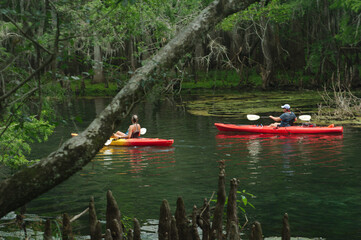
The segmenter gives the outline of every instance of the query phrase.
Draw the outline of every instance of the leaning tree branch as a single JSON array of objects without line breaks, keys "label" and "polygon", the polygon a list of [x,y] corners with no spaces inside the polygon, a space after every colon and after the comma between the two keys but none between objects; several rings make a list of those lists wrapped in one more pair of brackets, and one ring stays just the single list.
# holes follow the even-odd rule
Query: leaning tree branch
[{"label": "leaning tree branch", "polygon": [[187,26],[179,32],[176,36],[142,67],[137,70],[134,75],[120,92],[114,97],[112,101],[90,125],[80,134],[76,137],[71,138],[67,141],[57,150],[36,164],[23,170],[18,172],[11,177],[0,183],[0,218],[9,212],[14,210],[49,190],[70,177],[88,163],[98,152],[103,147],[105,142],[121,120],[121,115],[128,110],[131,103],[143,98],[144,94],[143,88],[152,86],[152,81],[148,81],[149,76],[161,67],[168,67],[174,65],[178,60],[182,56],[193,47],[200,37],[206,33],[228,15],[244,9],[256,0],[215,0],[206,8]]}]

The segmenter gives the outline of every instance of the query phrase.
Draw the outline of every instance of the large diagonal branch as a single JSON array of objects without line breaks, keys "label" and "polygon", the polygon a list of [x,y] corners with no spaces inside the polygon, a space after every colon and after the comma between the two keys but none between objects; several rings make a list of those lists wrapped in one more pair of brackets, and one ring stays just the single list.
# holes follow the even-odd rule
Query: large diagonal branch
[{"label": "large diagonal branch", "polygon": [[0,183],[0,218],[9,212],[21,206],[49,190],[70,177],[88,163],[98,152],[103,147],[104,143],[121,120],[120,116],[126,112],[133,102],[142,98],[144,94],[142,87],[146,85],[150,86],[153,82],[148,80],[148,76],[153,73],[157,68],[170,66],[175,64],[181,56],[185,54],[198,40],[203,35],[207,32],[224,18],[229,15],[245,8],[255,0],[216,0],[200,13],[200,15],[181,31],[164,47],[142,67],[136,71],[135,75],[131,78],[125,87],[114,97],[112,101],[92,123],[79,135],[66,141],[60,148],[36,164],[17,173],[11,177]]}]

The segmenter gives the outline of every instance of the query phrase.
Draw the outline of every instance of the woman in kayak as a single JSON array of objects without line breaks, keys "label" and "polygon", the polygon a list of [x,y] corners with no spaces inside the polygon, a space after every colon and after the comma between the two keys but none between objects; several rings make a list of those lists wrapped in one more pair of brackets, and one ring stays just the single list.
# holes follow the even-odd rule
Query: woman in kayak
[{"label": "woman in kayak", "polygon": [[288,104],[286,104],[280,107],[282,108],[284,113],[278,117],[270,116],[269,117],[273,120],[277,122],[275,123],[270,124],[270,126],[275,127],[287,127],[292,126],[295,121],[297,121],[297,117],[296,116],[290,109],[290,105]]},{"label": "woman in kayak", "polygon": [[139,123],[138,125],[138,119],[137,115],[133,115],[131,119],[132,123],[132,125],[130,125],[127,132],[125,133],[118,131],[115,133],[113,135],[114,138],[136,138],[140,136],[140,131],[141,127]]}]

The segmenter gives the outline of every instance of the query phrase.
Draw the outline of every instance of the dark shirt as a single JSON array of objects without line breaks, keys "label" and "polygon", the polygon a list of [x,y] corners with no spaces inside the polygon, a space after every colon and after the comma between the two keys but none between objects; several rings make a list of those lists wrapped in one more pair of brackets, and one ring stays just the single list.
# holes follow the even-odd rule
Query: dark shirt
[{"label": "dark shirt", "polygon": [[282,120],[280,125],[278,126],[283,127],[287,127],[292,126],[296,118],[296,115],[292,112],[287,112],[285,113],[284,113],[280,116],[281,120]]},{"label": "dark shirt", "polygon": [[132,133],[131,138],[138,138],[140,136],[140,132],[138,131],[136,131]]},{"label": "dark shirt", "polygon": [[132,133],[131,137],[129,138],[138,138],[140,136],[140,132],[137,127],[137,125],[135,125],[136,130],[133,132]]}]

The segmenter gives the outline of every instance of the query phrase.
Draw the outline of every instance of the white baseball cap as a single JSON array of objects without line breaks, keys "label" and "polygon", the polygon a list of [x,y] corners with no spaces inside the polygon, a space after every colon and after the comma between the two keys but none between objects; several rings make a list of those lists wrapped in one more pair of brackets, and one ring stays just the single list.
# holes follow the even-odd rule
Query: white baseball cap
[{"label": "white baseball cap", "polygon": [[288,104],[284,104],[286,105],[281,106],[281,108],[286,109],[290,109],[290,105]]}]

